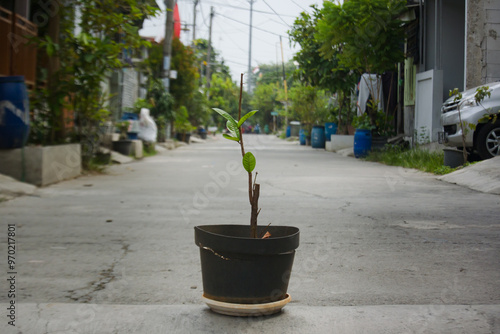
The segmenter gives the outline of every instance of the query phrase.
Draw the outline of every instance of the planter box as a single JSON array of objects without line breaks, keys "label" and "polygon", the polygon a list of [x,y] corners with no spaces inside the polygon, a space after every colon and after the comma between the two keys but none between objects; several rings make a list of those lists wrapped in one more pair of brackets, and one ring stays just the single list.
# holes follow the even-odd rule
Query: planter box
[{"label": "planter box", "polygon": [[444,150],[443,148],[444,156],[444,165],[449,167],[452,168],[456,168],[464,164],[463,151],[461,150],[456,149],[452,148],[445,148]]},{"label": "planter box", "polygon": [[38,186],[44,186],[76,177],[81,174],[81,148],[80,144],[65,144],[67,145],[43,146],[28,146],[24,148],[24,159],[23,156],[23,149],[0,150],[0,173],[8,175],[16,179]]},{"label": "planter box", "polygon": [[340,135],[334,134],[336,135],[331,135],[331,140],[327,145],[326,149],[327,151],[336,152],[343,149],[350,148],[354,146],[354,135]]}]

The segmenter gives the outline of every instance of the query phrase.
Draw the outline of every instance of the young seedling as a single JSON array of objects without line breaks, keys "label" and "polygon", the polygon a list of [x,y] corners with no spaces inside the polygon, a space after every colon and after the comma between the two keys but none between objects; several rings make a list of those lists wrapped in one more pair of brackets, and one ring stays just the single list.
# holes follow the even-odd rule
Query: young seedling
[{"label": "young seedling", "polygon": [[256,160],[254,156],[251,152],[245,152],[245,151],[241,127],[245,121],[255,114],[258,110],[250,111],[242,117],[241,114],[242,94],[243,86],[243,74],[241,74],[240,92],[238,114],[238,120],[236,120],[228,113],[222,109],[214,108],[213,109],[227,120],[226,126],[230,133],[231,134],[223,134],[224,139],[225,138],[239,143],[241,150],[243,167],[248,172],[248,185],[249,199],[251,207],[250,232],[252,238],[257,238],[257,218],[260,211],[258,208],[258,200],[260,192],[260,184],[256,184],[257,171],[255,174],[255,179],[253,179],[253,175],[252,173],[256,165]]},{"label": "young seedling", "polygon": [[[455,96],[453,100],[454,103],[458,103],[457,107],[459,119],[459,124],[462,133],[463,155],[464,166],[467,161],[467,156],[466,143],[465,145],[467,135],[469,130],[473,131],[477,128],[475,124],[471,124],[465,121],[462,121],[461,114],[461,108],[463,95],[458,88],[449,91],[449,96]],[[482,106],[481,102],[487,97],[491,97],[491,92],[488,86],[477,87],[474,97],[474,102],[477,104]],[[490,117],[487,114],[486,117]]]}]

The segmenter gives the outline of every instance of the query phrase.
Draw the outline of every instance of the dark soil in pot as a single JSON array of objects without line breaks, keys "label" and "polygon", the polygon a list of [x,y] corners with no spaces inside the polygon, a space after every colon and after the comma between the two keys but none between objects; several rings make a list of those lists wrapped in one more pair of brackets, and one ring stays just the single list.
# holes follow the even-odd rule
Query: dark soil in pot
[{"label": "dark soil in pot", "polygon": [[271,234],[271,238],[265,239],[256,239],[250,238],[250,227],[243,225],[207,225],[195,227],[195,244],[200,247],[204,294],[206,298],[228,303],[249,304],[258,304],[274,302],[280,300],[285,299],[296,249],[299,245],[299,229],[294,227],[280,226],[259,227],[259,235],[263,235],[267,229]]}]

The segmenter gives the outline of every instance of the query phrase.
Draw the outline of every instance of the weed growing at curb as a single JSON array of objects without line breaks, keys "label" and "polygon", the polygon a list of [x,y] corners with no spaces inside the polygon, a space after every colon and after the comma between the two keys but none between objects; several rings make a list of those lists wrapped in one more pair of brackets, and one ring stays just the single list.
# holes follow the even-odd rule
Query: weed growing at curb
[{"label": "weed growing at curb", "polygon": [[406,168],[412,168],[435,174],[443,175],[457,170],[443,165],[444,159],[444,153],[431,151],[417,147],[409,149],[403,148],[399,146],[391,146],[387,145],[383,150],[370,152],[369,154],[365,159],[368,161],[379,162],[387,165],[396,166],[400,166]]}]

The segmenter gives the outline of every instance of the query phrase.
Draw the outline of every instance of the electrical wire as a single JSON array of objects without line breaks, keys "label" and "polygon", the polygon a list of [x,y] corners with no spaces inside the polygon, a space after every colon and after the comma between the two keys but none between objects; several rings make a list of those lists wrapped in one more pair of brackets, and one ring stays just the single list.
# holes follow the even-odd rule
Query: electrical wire
[{"label": "electrical wire", "polygon": [[307,10],[305,9],[294,1],[295,0],[291,0],[294,4],[300,8],[305,12],[307,12]]},{"label": "electrical wire", "polygon": [[287,22],[283,20],[283,19],[269,4],[264,0],[262,1],[278,16],[281,20],[282,21],[289,27],[290,27]]},{"label": "electrical wire", "polygon": [[[206,1],[206,0],[203,2],[207,3],[224,7],[236,9],[241,10],[250,11],[250,8],[245,8],[231,5],[225,4],[220,3],[212,1]],[[258,13],[260,13],[270,15],[280,15],[283,17],[296,17],[292,15],[280,14],[259,10],[254,9],[251,11]]]},{"label": "electrical wire", "polygon": [[[253,26],[252,28],[258,30],[271,34],[278,36],[280,36],[288,39],[288,36],[284,36],[271,31],[266,30],[258,27]],[[239,23],[247,26],[251,26],[249,24],[242,22],[232,18],[219,13],[220,14],[215,14],[217,15],[225,18]]]}]

